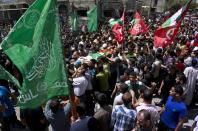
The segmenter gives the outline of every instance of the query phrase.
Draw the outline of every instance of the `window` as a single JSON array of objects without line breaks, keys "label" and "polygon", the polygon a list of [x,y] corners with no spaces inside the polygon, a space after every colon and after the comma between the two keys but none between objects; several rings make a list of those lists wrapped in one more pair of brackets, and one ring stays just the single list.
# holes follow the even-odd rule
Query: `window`
[{"label": "window", "polygon": [[104,12],[104,16],[107,17],[112,17],[112,12],[114,11],[110,10],[105,10]]},{"label": "window", "polygon": [[30,6],[27,4],[23,4],[23,8],[28,8]]},{"label": "window", "polygon": [[78,10],[77,13],[78,16],[85,17],[87,16],[87,10]]},{"label": "window", "polygon": [[16,5],[10,5],[11,10],[12,9],[16,9]]}]

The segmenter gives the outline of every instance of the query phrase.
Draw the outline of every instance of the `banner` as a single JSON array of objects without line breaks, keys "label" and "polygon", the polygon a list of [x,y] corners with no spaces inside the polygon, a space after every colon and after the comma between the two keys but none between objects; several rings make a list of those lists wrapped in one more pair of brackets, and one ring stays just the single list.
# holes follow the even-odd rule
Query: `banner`
[{"label": "banner", "polygon": [[177,32],[178,32],[181,25],[181,23],[184,17],[185,16],[188,9],[192,0],[189,0],[187,4],[180,9],[167,20],[154,32],[154,45],[156,48],[161,47],[165,48],[166,47],[170,45],[171,45],[177,34]]},{"label": "banner", "polygon": [[2,47],[3,51],[7,54],[13,63],[17,66],[21,73],[23,77],[23,81],[22,86],[19,91],[20,91],[20,95],[18,99],[18,105],[22,108],[34,108],[39,106],[45,102],[52,97],[57,96],[68,95],[68,84],[63,61],[62,45],[61,44],[59,26],[59,19],[58,10],[56,4],[56,0],[37,0],[32,4],[19,20],[2,43]]},{"label": "banner", "polygon": [[148,30],[146,26],[141,18],[139,13],[136,11],[134,18],[133,22],[132,20],[132,25],[133,25],[131,29],[129,29],[130,34],[133,36],[140,35],[138,34],[143,34],[148,32]]},{"label": "banner", "polygon": [[90,10],[87,12],[88,21],[87,28],[88,26],[88,31],[91,32],[97,31],[98,27],[98,9],[97,5],[95,6]]}]

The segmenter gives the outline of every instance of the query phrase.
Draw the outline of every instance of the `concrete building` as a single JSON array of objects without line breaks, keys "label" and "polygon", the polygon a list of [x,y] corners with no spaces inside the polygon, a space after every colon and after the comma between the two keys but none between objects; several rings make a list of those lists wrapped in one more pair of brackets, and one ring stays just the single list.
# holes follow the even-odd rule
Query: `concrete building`
[{"label": "concrete building", "polygon": [[[105,17],[112,17],[116,11],[122,12],[124,8],[128,11],[132,12],[138,9],[140,10],[142,14],[147,15],[149,15],[155,12],[164,12],[167,7],[168,6],[172,6],[166,3],[173,3],[180,0],[131,0],[57,0],[58,2],[59,13],[60,13],[64,16],[68,16],[71,12],[71,7],[75,7],[79,16],[86,16],[86,12],[91,8],[98,2],[100,9],[100,15],[102,18]],[[31,3],[35,1],[36,0],[0,0],[0,21],[3,20],[17,20],[22,13],[28,8]]]}]

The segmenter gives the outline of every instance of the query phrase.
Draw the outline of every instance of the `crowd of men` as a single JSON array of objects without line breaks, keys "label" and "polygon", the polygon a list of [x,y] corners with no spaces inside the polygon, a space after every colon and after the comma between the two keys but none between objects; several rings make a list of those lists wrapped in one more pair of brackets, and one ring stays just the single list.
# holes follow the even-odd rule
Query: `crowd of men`
[{"label": "crowd of men", "polygon": [[[17,120],[16,114],[13,103],[16,103],[16,98],[19,94],[16,87],[4,80],[0,80],[0,111],[2,127],[2,131],[9,131],[10,127],[19,128],[27,128],[33,131],[45,131],[50,124],[53,131],[146,131],[180,131],[184,123],[187,119],[187,114],[190,108],[196,103],[197,92],[198,68],[198,47],[194,44],[198,42],[198,21],[184,20],[180,30],[173,44],[165,48],[154,48],[153,43],[153,33],[156,28],[162,24],[163,16],[150,18],[144,17],[144,21],[149,27],[149,33],[144,34],[137,36],[131,36],[126,29],[130,27],[131,15],[127,15],[125,21],[124,43],[120,44],[117,43],[107,21],[101,22],[98,31],[94,33],[89,33],[86,29],[76,32],[72,32],[70,26],[66,23],[61,23],[61,38],[64,45],[64,53],[66,66],[68,70],[68,76],[72,86],[73,93],[75,97],[73,102],[69,101],[67,97],[62,97],[54,98],[50,100],[42,106],[35,109],[21,109],[20,112],[21,121]],[[1,51],[1,58],[0,62],[3,67],[16,76],[17,72],[16,68],[11,63],[8,57]],[[196,123],[198,120],[197,116],[191,130],[197,131]],[[90,54],[97,54],[98,58],[89,58]],[[161,101],[157,102],[152,99],[157,96]],[[19,73],[17,78],[21,78]]]}]

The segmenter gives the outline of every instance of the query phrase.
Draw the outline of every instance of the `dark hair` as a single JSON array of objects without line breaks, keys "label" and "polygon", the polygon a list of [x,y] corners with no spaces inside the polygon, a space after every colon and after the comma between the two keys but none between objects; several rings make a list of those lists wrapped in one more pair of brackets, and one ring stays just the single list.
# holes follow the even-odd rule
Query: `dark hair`
[{"label": "dark hair", "polygon": [[124,105],[129,105],[129,104],[132,100],[132,95],[128,92],[127,92],[123,94],[122,98]]},{"label": "dark hair", "polygon": [[120,81],[118,82],[124,83],[126,79],[125,79],[124,75],[121,75],[120,77]]},{"label": "dark hair", "polygon": [[98,62],[94,59],[89,60],[94,64],[96,64]]},{"label": "dark hair", "polygon": [[128,75],[130,75],[130,71],[131,70],[127,69],[123,72],[126,73]]},{"label": "dark hair", "polygon": [[104,71],[103,66],[104,65],[100,64],[98,66],[98,71],[100,72]]},{"label": "dark hair", "polygon": [[126,93],[128,90],[128,85],[124,83],[122,84],[121,85],[121,91],[122,93]]},{"label": "dark hair", "polygon": [[197,60],[193,59],[192,62],[192,67],[195,67],[197,64]]},{"label": "dark hair", "polygon": [[105,94],[104,93],[100,93],[98,94],[97,94],[96,98],[100,106],[103,106],[107,104],[107,100],[106,102],[107,99]]},{"label": "dark hair", "polygon": [[183,94],[183,89],[181,85],[175,85],[174,88],[176,93],[180,94],[181,97]]},{"label": "dark hair", "polygon": [[182,83],[186,83],[186,79],[187,80],[185,75],[182,73],[178,74],[177,73],[177,77],[180,77],[178,78],[184,82]]},{"label": "dark hair", "polygon": [[85,105],[82,103],[80,103],[76,108],[76,112],[77,112],[79,116],[83,116],[85,113]]},{"label": "dark hair", "polygon": [[173,57],[175,54],[174,50],[175,49],[171,48],[168,50],[168,54]]},{"label": "dark hair", "polygon": [[183,63],[184,61],[184,57],[183,56],[179,56],[178,59],[179,61]]},{"label": "dark hair", "polygon": [[163,52],[162,48],[157,48],[157,53],[161,54]]},{"label": "dark hair", "polygon": [[147,101],[152,101],[153,96],[152,92],[148,89],[145,89],[143,92],[143,99]]},{"label": "dark hair", "polygon": [[52,99],[49,106],[52,112],[55,113],[58,111],[60,104],[60,100],[56,98],[57,99]]},{"label": "dark hair", "polygon": [[150,112],[144,109],[141,110],[137,113],[140,114],[138,115],[143,114],[145,122],[146,121],[148,120],[151,121],[151,116]]},{"label": "dark hair", "polygon": [[155,56],[157,59],[161,59],[161,55],[162,56],[160,53],[156,53]]},{"label": "dark hair", "polygon": [[137,76],[135,72],[134,71],[130,73],[130,76],[132,76],[136,77]]}]

